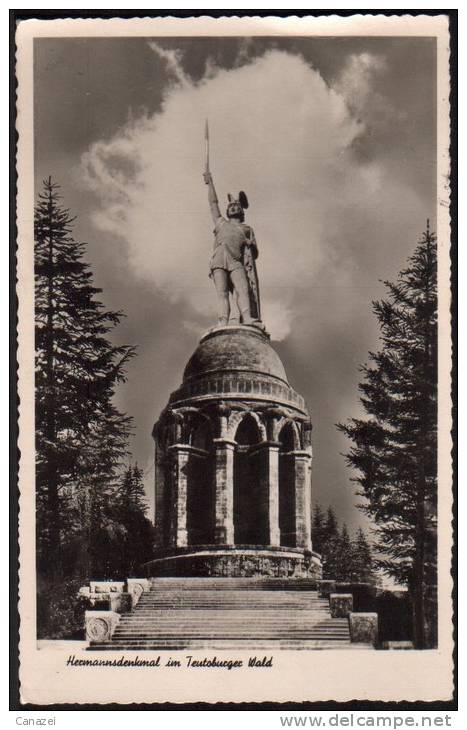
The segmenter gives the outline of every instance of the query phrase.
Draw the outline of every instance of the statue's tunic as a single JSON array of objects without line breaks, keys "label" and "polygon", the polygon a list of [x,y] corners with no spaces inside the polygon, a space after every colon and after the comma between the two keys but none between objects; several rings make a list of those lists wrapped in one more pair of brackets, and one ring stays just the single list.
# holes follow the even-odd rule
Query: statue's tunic
[{"label": "statue's tunic", "polygon": [[248,225],[235,220],[228,220],[221,216],[217,219],[214,230],[215,239],[214,244],[214,251],[210,263],[211,274],[215,268],[220,268],[230,272],[243,267],[244,266],[243,255],[244,248],[247,243],[256,247],[256,243],[253,229]]}]

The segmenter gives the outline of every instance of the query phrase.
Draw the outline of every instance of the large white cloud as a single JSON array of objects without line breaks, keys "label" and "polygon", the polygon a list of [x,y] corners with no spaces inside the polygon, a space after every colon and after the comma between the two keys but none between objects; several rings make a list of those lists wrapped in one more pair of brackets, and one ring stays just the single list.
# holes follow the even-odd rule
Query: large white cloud
[{"label": "large white cloud", "polygon": [[160,113],[133,120],[112,139],[95,143],[82,158],[81,173],[87,186],[97,194],[95,225],[124,238],[128,246],[128,261],[135,275],[148,279],[172,298],[186,303],[188,321],[203,320],[208,313],[215,320],[214,288],[208,277],[208,263],[212,246],[212,227],[202,175],[204,163],[204,121],[208,116],[211,130],[211,165],[222,208],[228,192],[246,191],[251,202],[247,220],[255,229],[260,251],[258,264],[263,303],[263,319],[276,340],[288,335],[294,310],[306,303],[309,290],[316,285],[351,285],[358,272],[348,263],[357,247],[359,257],[374,255],[374,233],[379,226],[381,238],[388,237],[388,204],[402,207],[397,213],[402,224],[420,204],[411,190],[401,190],[388,176],[382,163],[361,163],[353,153],[352,143],[365,132],[365,121],[357,118],[348,95],[371,98],[372,75],[384,66],[380,59],[352,57],[333,89],[300,56],[274,51],[243,66],[224,71],[210,66],[205,79],[195,84],[182,73],[175,54],[164,56],[174,78]]}]

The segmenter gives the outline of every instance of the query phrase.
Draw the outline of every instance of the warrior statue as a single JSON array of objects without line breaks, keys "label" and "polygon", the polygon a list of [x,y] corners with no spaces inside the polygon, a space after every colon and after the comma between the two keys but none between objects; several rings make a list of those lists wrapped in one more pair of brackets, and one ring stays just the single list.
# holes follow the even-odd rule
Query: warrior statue
[{"label": "warrior statue", "polygon": [[[210,276],[214,279],[218,300],[218,320],[220,326],[237,321],[263,328],[260,313],[259,289],[255,261],[258,255],[258,251],[253,229],[244,222],[244,210],[248,208],[248,201],[245,193],[240,192],[237,200],[229,194],[225,219],[221,214],[213,181],[209,168],[208,129],[206,124],[206,169],[203,176],[208,188],[208,198],[214,226],[214,249],[210,264]],[[239,313],[239,319],[230,316],[230,306],[229,293],[233,293]]]}]

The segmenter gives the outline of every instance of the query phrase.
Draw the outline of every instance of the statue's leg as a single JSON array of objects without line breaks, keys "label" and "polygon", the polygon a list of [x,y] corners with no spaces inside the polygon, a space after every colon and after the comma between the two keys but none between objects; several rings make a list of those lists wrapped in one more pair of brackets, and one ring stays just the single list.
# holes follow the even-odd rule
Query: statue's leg
[{"label": "statue's leg", "polygon": [[227,325],[229,319],[230,311],[228,284],[228,273],[225,269],[215,268],[212,273],[217,294],[218,302],[218,319],[219,325]]},{"label": "statue's leg", "polygon": [[237,290],[234,287],[233,296],[236,305],[233,314],[231,314],[229,321],[230,324],[240,324],[242,320],[241,319],[241,313],[238,294]]},{"label": "statue's leg", "polygon": [[230,272],[231,279],[237,296],[238,306],[241,315],[241,319],[244,324],[250,324],[255,321],[251,315],[248,283],[245,271],[243,267],[241,267]]}]

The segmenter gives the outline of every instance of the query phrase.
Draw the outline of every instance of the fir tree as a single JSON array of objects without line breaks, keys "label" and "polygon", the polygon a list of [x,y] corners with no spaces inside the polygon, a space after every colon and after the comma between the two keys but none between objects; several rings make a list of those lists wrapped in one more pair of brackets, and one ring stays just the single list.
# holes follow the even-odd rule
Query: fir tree
[{"label": "fir tree", "polygon": [[374,578],[373,573],[373,563],[371,549],[364,532],[360,527],[352,544],[352,579],[361,582],[373,582]]},{"label": "fir tree", "polygon": [[326,518],[324,534],[324,539],[328,541],[334,539],[338,537],[338,524],[336,516],[334,511],[332,507],[328,507]]},{"label": "fir tree", "polygon": [[[44,575],[57,576],[66,571],[65,556],[70,559],[68,540],[72,541],[76,532],[82,536],[95,527],[114,483],[119,462],[126,447],[130,423],[112,404],[115,385],[125,379],[125,365],[134,353],[133,347],[112,345],[106,335],[119,323],[122,313],[107,310],[95,297],[102,291],[94,287],[88,264],[83,261],[85,245],[74,240],[72,230],[74,220],[69,211],[60,205],[59,187],[50,178],[44,182],[35,213],[35,308],[36,330],[36,466],[38,566]],[[77,509],[84,510],[80,524],[76,524]]]},{"label": "fir tree", "polygon": [[322,540],[323,577],[329,579],[335,579],[337,569],[337,553],[339,541],[339,532],[337,519],[333,508],[329,507],[326,514],[326,518]]},{"label": "fir tree", "polygon": [[335,570],[334,572],[336,580],[343,581],[348,581],[352,580],[353,570],[353,556],[352,545],[347,526],[344,522],[339,537],[336,543],[335,562]]},{"label": "fir tree", "polygon": [[407,585],[412,596],[414,640],[416,648],[425,648],[427,634],[425,601],[436,581],[436,543],[437,401],[437,279],[436,238],[428,227],[406,267],[399,275],[396,283],[385,282],[389,298],[374,303],[373,307],[381,329],[381,350],[369,354],[370,364],[362,368],[364,378],[360,385],[361,399],[368,418],[353,420],[339,427],[354,443],[348,455],[348,463],[358,471],[357,481],[366,500],[364,509],[376,522],[377,547],[379,554],[378,565],[399,582]]},{"label": "fir tree", "polygon": [[325,536],[325,518],[323,510],[319,504],[316,504],[313,511],[312,526],[312,533],[313,549],[319,553],[322,553]]},{"label": "fir tree", "polygon": [[148,509],[143,480],[143,471],[137,465],[133,467],[129,466],[123,476],[119,490],[117,505],[118,521],[123,529],[123,539],[121,546],[121,572],[130,575],[137,571],[139,566],[151,557],[154,537],[152,524],[146,515]]}]

